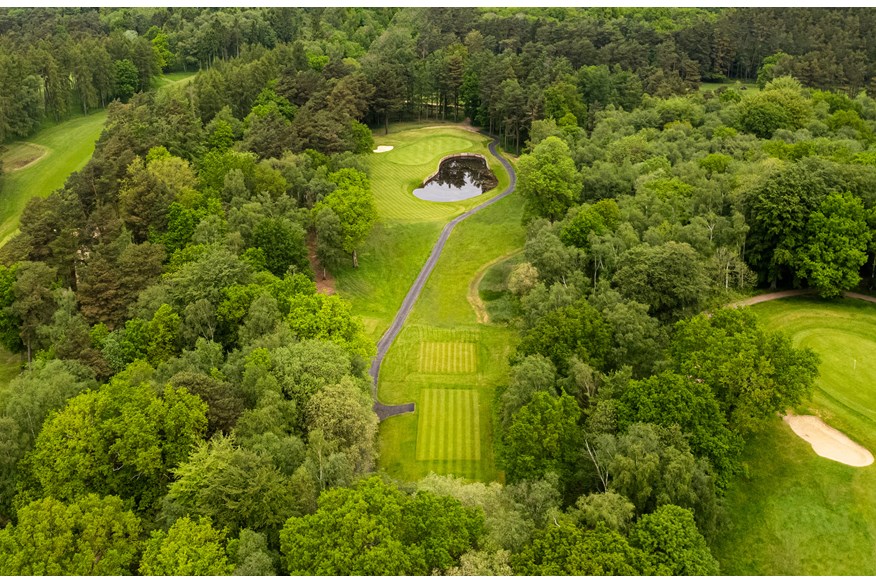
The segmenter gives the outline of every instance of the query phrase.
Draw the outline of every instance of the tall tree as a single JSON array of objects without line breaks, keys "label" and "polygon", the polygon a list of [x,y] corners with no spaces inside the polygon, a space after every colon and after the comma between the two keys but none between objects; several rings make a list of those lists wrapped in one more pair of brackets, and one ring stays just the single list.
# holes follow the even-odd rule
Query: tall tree
[{"label": "tall tree", "polygon": [[566,212],[580,197],[582,185],[580,176],[570,156],[570,150],[564,141],[552,135],[539,143],[531,154],[521,156],[518,165],[519,172],[518,189],[526,201],[528,211],[531,216],[545,217],[553,221],[562,218]]}]

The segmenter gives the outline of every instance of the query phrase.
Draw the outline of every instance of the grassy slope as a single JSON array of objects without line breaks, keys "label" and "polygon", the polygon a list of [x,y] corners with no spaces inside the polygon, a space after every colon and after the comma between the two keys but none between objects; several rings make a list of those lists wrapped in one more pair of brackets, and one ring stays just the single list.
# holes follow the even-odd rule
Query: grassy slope
[{"label": "grassy slope", "polygon": [[[473,399],[454,402],[456,409],[451,410],[449,394],[435,393],[432,405],[461,414],[460,420],[452,416],[433,416],[424,430],[435,438],[452,433],[455,441],[447,445],[451,452],[466,451],[468,460],[416,460],[419,412],[388,419],[380,425],[381,467],[402,479],[417,479],[432,470],[484,480],[496,479],[491,436],[490,409],[493,389],[507,373],[507,356],[514,342],[513,333],[504,327],[477,325],[475,315],[466,298],[469,283],[483,264],[522,245],[524,235],[520,222],[522,204],[514,194],[460,224],[453,233],[408,322],[384,361],[380,382],[380,396],[387,404],[418,400],[421,390],[477,390],[477,415],[472,410]],[[489,138],[450,126],[434,128],[435,122],[424,124],[401,124],[391,127],[390,135],[375,134],[376,145],[394,145],[394,151],[370,156],[371,181],[381,219],[360,252],[360,269],[343,269],[336,275],[339,294],[351,300],[356,313],[363,317],[373,338],[377,341],[388,326],[446,222],[507,187],[509,177],[488,151]],[[499,179],[498,188],[477,198],[455,203],[435,203],[418,200],[410,192],[435,170],[442,156],[465,151],[484,154]],[[459,360],[456,371],[421,371],[427,361],[421,361],[421,342],[434,342],[430,347],[447,347],[461,355],[473,350],[476,362]],[[479,451],[473,454],[476,439],[459,431],[468,428],[477,428]],[[439,451],[439,445],[433,444],[431,450],[421,445],[421,454]]]},{"label": "grassy slope", "polygon": [[[32,143],[45,147],[48,151],[38,162],[24,169],[12,172],[4,176],[0,204],[0,247],[17,231],[20,215],[27,201],[34,196],[46,196],[63,185],[68,175],[82,168],[90,158],[96,141],[100,135],[106,116],[106,110],[100,110],[87,116],[81,115],[40,131],[27,140]],[[16,142],[10,145],[10,152],[16,152]]]},{"label": "grassy slope", "polygon": [[[727,525],[716,542],[715,551],[726,574],[876,574],[876,465],[857,469],[822,458],[778,419],[765,432],[750,440],[744,459],[750,473],[738,480],[727,496]],[[876,453],[876,395],[872,391],[876,377],[876,305],[847,299],[830,303],[810,298],[793,298],[769,302],[752,307],[769,329],[787,331],[796,345],[813,348],[822,359],[816,392],[798,412],[815,414]]]}]

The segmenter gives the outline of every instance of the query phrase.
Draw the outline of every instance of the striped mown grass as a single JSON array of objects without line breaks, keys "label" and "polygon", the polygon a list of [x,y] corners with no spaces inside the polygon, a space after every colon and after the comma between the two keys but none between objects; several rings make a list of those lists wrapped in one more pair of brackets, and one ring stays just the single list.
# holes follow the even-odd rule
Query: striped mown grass
[{"label": "striped mown grass", "polygon": [[481,453],[479,408],[479,395],[477,391],[466,390],[426,389],[421,393],[419,423],[417,437],[416,459],[434,461],[480,461]]},{"label": "striped mown grass", "polygon": [[[522,200],[513,194],[461,223],[454,231],[407,324],[391,348],[381,368],[378,390],[381,401],[388,404],[416,402],[416,411],[382,421],[379,434],[380,469],[398,479],[414,481],[432,472],[487,482],[503,479],[496,467],[492,442],[491,405],[496,387],[507,381],[508,358],[517,340],[515,331],[506,327],[478,325],[467,299],[468,287],[481,265],[523,245]],[[352,301],[355,312],[364,319],[375,342],[385,332],[446,222],[507,188],[510,178],[499,161],[488,152],[489,137],[460,128],[431,122],[394,125],[390,134],[375,133],[375,144],[393,146],[393,151],[368,155],[371,183],[380,220],[359,252],[360,268],[346,267],[336,272],[338,293]],[[495,190],[465,201],[440,203],[419,200],[411,193],[427,176],[435,172],[442,157],[462,152],[483,154],[500,182]],[[430,454],[441,432],[454,439]]]},{"label": "striped mown grass", "polygon": [[477,346],[473,343],[447,342],[433,342],[425,341],[420,343],[420,356],[419,363],[420,371],[428,373],[473,373],[477,371]]}]

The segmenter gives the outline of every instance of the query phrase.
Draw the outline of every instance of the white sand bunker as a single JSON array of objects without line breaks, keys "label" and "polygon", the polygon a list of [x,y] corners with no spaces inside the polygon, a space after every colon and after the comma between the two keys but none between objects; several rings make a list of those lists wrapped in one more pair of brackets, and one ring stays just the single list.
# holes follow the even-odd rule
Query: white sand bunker
[{"label": "white sand bunker", "polygon": [[384,145],[380,145],[382,146],[378,146],[372,151],[375,153],[382,153],[387,152],[393,150],[394,146]]},{"label": "white sand bunker", "polygon": [[847,465],[859,467],[868,466],[874,462],[874,457],[867,449],[853,441],[843,433],[828,425],[816,416],[796,416],[791,414],[784,416],[784,420],[796,434],[811,444],[814,450],[818,455]]}]

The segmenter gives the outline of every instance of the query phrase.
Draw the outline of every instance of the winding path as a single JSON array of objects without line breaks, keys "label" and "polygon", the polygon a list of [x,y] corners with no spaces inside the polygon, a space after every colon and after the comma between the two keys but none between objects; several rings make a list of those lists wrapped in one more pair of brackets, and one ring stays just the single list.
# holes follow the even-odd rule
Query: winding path
[{"label": "winding path", "polygon": [[404,299],[400,308],[390,326],[377,344],[377,353],[369,370],[373,379],[372,394],[374,405],[373,409],[381,421],[391,416],[414,411],[415,403],[388,405],[379,402],[377,392],[380,368],[385,356],[407,319],[438,260],[449,237],[456,225],[483,209],[505,197],[515,190],[517,179],[513,166],[496,150],[497,140],[494,139],[488,146],[491,153],[502,163],[510,178],[509,186],[501,193],[458,216],[446,224],[425,263]]},{"label": "winding path", "polygon": [[[806,289],[772,292],[755,296],[728,304],[727,306],[731,308],[737,308],[745,306],[749,306],[760,303],[783,298],[803,296],[817,294],[816,290],[812,288]],[[846,298],[856,299],[872,303],[876,303],[876,297],[854,292],[843,292],[842,296]]]}]

